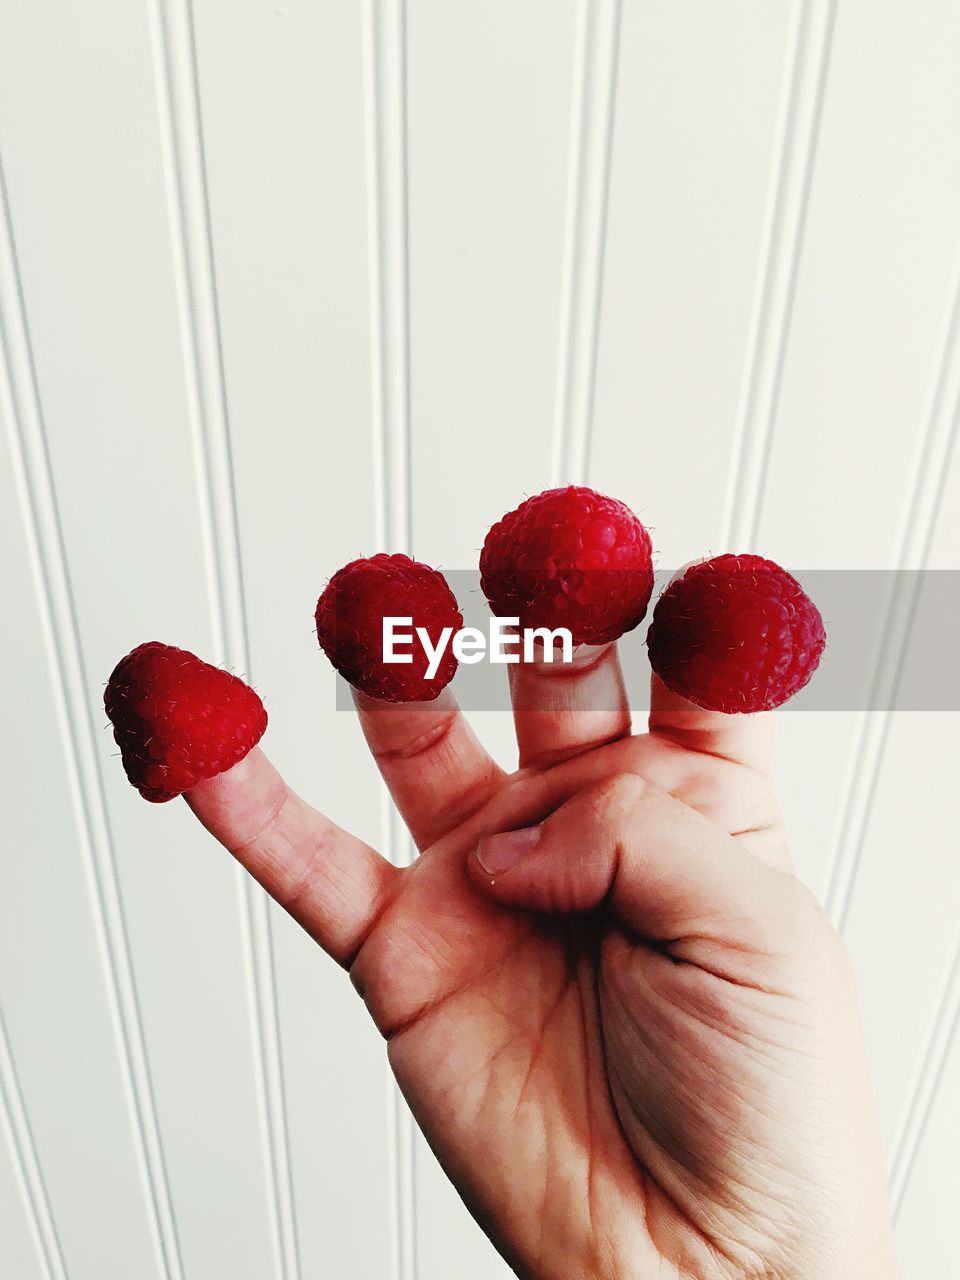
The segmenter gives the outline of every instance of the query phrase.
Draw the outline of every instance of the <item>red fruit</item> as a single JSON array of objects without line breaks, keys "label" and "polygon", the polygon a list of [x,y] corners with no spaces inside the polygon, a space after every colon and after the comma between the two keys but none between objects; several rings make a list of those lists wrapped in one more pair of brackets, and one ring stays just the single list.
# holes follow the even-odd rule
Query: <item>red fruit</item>
[{"label": "red fruit", "polygon": [[574,643],[608,643],[639,624],[646,611],[653,585],[650,535],[627,505],[584,487],[570,486],[537,494],[503,517],[487,534],[480,559],[481,584],[494,615],[519,618],[521,628],[545,627],[570,629]]},{"label": "red fruit", "polygon": [[259,696],[240,679],[182,649],[150,641],[137,647],[118,663],[106,685],[104,703],[129,781],[150,802],[165,802],[192,788],[199,781],[226,771],[244,757],[259,741],[267,727],[267,715]]},{"label": "red fruit", "polygon": [[381,553],[369,558],[352,561],[333,575],[319,599],[315,617],[319,644],[338,672],[353,686],[374,698],[397,703],[434,700],[453,677],[458,666],[448,635],[447,646],[433,679],[427,679],[428,658],[423,644],[416,640],[410,645],[397,644],[396,651],[412,658],[410,664],[385,663],[383,648],[383,621],[384,617],[412,618],[412,625],[397,629],[406,633],[423,627],[435,648],[445,627],[456,633],[464,625],[455,597],[441,573],[404,555]]},{"label": "red fruit", "polygon": [[794,578],[778,565],[759,556],[725,554],[688,568],[683,576],[671,583],[657,602],[647,640],[651,666],[670,689],[705,709],[731,713],[751,713],[778,707],[807,684],[817,666],[826,641],[821,614]]}]

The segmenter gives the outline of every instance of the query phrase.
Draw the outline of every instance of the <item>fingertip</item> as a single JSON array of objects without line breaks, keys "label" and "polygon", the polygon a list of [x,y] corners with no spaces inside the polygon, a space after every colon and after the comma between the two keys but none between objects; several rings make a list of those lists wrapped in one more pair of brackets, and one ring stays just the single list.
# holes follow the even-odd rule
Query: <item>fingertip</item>
[{"label": "fingertip", "polygon": [[273,813],[283,802],[287,794],[286,784],[258,745],[229,770],[201,781],[182,796],[202,824],[229,849],[253,839],[258,825],[263,825],[263,815]]}]

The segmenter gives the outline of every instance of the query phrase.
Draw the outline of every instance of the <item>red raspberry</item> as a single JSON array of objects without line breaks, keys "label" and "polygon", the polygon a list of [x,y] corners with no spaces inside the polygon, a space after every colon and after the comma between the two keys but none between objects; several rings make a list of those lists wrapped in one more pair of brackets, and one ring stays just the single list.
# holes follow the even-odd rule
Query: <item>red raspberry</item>
[{"label": "red raspberry", "polygon": [[192,788],[199,781],[226,771],[244,757],[259,741],[267,727],[267,715],[259,696],[240,679],[182,649],[150,641],[139,646],[118,662],[106,686],[104,703],[129,781],[150,802],[164,802]]},{"label": "red raspberry", "polygon": [[757,555],[725,554],[695,565],[668,586],[657,602],[647,640],[651,666],[670,689],[705,709],[730,713],[753,713],[779,706],[805,686],[817,667],[826,639],[820,612],[792,576],[776,564]]},{"label": "red raspberry", "polygon": [[653,585],[650,535],[626,504],[584,487],[570,486],[538,493],[504,516],[487,534],[480,559],[481,585],[494,615],[519,618],[521,628],[545,627],[570,629],[574,643],[602,644],[637,626],[646,612]]},{"label": "red raspberry", "polygon": [[397,645],[397,652],[413,659],[407,664],[385,663],[383,652],[383,618],[388,617],[412,618],[412,625],[402,631],[424,628],[435,647],[444,628],[451,628],[454,634],[464,626],[457,602],[442,573],[405,555],[381,553],[369,558],[352,561],[333,575],[319,599],[315,617],[319,644],[338,672],[354,687],[377,699],[398,703],[434,700],[454,676],[458,664],[449,641],[434,677],[427,680],[428,659],[423,645],[415,639],[411,646]]}]

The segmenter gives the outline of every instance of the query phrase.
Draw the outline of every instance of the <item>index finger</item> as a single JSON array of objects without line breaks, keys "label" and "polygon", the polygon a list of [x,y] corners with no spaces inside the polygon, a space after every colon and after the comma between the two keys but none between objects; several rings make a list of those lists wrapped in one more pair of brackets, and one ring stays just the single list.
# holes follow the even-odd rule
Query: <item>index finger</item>
[{"label": "index finger", "polygon": [[259,748],[254,748],[245,758],[224,773],[198,783],[184,797],[198,819],[284,909],[339,963],[348,967],[394,893],[400,871],[365,844],[304,802],[286,783]]}]

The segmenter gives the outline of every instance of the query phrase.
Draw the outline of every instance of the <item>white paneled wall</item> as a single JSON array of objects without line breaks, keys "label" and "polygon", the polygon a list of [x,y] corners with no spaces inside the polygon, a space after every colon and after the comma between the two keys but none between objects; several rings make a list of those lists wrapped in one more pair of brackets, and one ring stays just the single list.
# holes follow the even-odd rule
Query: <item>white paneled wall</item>
[{"label": "white paneled wall", "polygon": [[[102,685],[118,656],[147,637],[181,644],[248,674],[269,702],[271,754],[296,787],[399,861],[409,852],[311,635],[312,606],[328,574],[357,554],[402,547],[446,568],[471,568],[488,524],[523,496],[558,480],[584,480],[628,500],[649,524],[664,568],[710,550],[755,548],[800,568],[960,568],[960,461],[954,447],[960,398],[960,9],[950,0],[269,0],[9,0],[0,10],[0,409],[10,446],[0,459],[7,718],[1,771],[6,837],[0,864],[0,1271],[15,1280],[387,1278],[487,1280],[507,1273],[454,1195],[388,1082],[383,1048],[343,975],[225,859],[176,803],[149,811],[124,781],[102,713]],[[782,716],[779,777],[801,871],[845,930],[856,959],[906,1277],[951,1275],[960,1091],[960,882],[952,810],[958,714],[810,712]],[[890,599],[869,662],[881,687],[904,642],[904,601]],[[479,715],[482,734],[508,760],[509,716]]]}]

